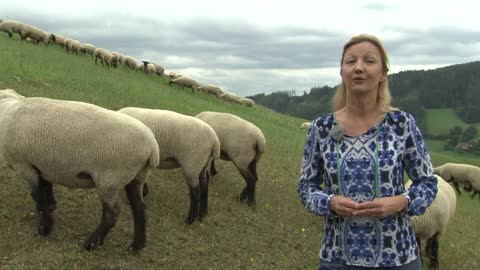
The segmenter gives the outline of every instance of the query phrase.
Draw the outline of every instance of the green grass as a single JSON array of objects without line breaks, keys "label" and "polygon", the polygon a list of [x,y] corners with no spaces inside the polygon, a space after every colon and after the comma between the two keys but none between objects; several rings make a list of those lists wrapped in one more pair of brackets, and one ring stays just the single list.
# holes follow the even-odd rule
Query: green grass
[{"label": "green grass", "polygon": [[[470,125],[466,123],[458,117],[453,109],[442,108],[444,109],[426,109],[426,132],[430,134],[436,135],[445,134],[449,134],[450,129],[456,126],[460,126],[463,130]],[[478,131],[480,129],[480,123],[476,123],[478,124],[474,124]]]},{"label": "green grass", "polygon": [[[48,237],[37,237],[35,206],[29,194],[28,186],[9,170],[0,167],[0,269],[234,269],[316,269],[322,236],[322,219],[307,212],[300,203],[296,191],[305,134],[298,128],[304,120],[282,115],[260,106],[253,109],[227,103],[208,95],[168,86],[167,80],[124,69],[110,70],[95,64],[91,58],[67,54],[61,48],[38,46],[8,39],[5,35],[0,35],[0,88],[12,88],[24,95],[83,101],[114,109],[128,106],[167,109],[190,115],[208,110],[230,112],[250,121],[262,129],[267,140],[267,151],[258,165],[257,206],[254,210],[236,199],[245,182],[230,162],[217,162],[219,173],[209,185],[209,213],[203,223],[184,224],[188,209],[189,197],[182,173],[178,170],[165,171],[155,170],[150,179],[150,195],[145,199],[148,207],[147,246],[139,255],[133,256],[126,251],[133,234],[132,217],[123,195],[121,205],[122,215],[103,245],[93,252],[83,251],[82,242],[100,221],[101,208],[95,190],[71,190],[58,186],[54,186],[58,207],[54,213],[55,227]],[[441,243],[440,264],[441,269],[478,269],[480,248],[476,243],[480,237],[475,225],[480,223],[480,218],[477,212],[479,202],[463,196],[459,202],[457,213]],[[449,154],[432,146],[431,154],[435,164],[446,162]],[[452,155],[450,161],[459,160],[479,165],[478,159]]]}]

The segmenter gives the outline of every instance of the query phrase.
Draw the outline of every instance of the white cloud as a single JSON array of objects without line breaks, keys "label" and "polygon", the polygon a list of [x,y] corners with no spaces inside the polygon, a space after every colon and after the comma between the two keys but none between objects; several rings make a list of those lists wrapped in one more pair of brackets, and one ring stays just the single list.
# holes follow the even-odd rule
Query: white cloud
[{"label": "white cloud", "polygon": [[164,65],[167,71],[172,70],[192,77],[203,83],[212,83],[242,95],[249,95],[261,92],[296,89],[297,93],[315,86],[334,85],[340,81],[338,64],[343,44],[353,35],[361,33],[372,33],[383,40],[390,56],[392,74],[407,69],[427,69],[478,60],[480,53],[480,28],[475,1],[459,0],[346,1],[290,0],[251,0],[235,1],[213,0],[196,1],[182,0],[164,2],[156,0],[120,1],[85,0],[73,3],[62,0],[16,0],[0,2],[1,17],[20,20],[40,27],[46,30],[72,37],[81,41],[133,56],[139,60],[147,60]]}]

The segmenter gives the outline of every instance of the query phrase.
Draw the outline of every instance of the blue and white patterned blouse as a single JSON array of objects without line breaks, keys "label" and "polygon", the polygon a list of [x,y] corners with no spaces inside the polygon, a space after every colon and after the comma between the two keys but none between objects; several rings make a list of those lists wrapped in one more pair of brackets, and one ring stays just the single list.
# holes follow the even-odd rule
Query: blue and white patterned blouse
[{"label": "blue and white patterned blouse", "polygon": [[[355,266],[372,267],[384,267],[404,265],[417,258],[419,252],[409,216],[422,214],[435,198],[437,191],[437,180],[433,173],[433,166],[420,132],[413,117],[408,113],[399,110],[388,113],[379,124],[358,137],[344,135],[337,140],[329,134],[332,126],[337,125],[333,112],[314,120],[307,136],[301,170],[301,175],[298,185],[298,192],[302,202],[312,213],[325,217],[323,242],[320,252],[321,259],[335,263]],[[374,200],[374,198],[395,196],[405,194],[409,201],[407,210],[384,218],[342,217],[329,209],[330,199],[335,195],[344,195],[359,203]],[[405,192],[404,179],[404,169],[414,184]]]}]

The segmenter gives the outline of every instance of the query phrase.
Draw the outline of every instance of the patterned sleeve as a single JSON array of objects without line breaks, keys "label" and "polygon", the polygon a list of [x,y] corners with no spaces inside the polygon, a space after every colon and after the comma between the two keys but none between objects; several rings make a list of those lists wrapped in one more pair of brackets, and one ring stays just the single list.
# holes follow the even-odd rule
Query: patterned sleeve
[{"label": "patterned sleeve", "polygon": [[437,193],[437,179],[434,174],[432,162],[423,139],[420,131],[413,117],[408,113],[405,127],[407,132],[404,166],[408,175],[412,181],[412,186],[403,194],[407,197],[408,205],[407,213],[411,216],[418,215],[422,215],[435,198]]},{"label": "patterned sleeve", "polygon": [[301,169],[301,174],[298,185],[298,191],[301,201],[309,211],[317,215],[326,216],[331,214],[329,207],[330,200],[334,195],[329,195],[322,191],[321,185],[324,181],[323,176],[324,171],[323,162],[324,164],[320,151],[320,142],[315,120],[311,126],[308,133],[304,149],[302,164]]}]

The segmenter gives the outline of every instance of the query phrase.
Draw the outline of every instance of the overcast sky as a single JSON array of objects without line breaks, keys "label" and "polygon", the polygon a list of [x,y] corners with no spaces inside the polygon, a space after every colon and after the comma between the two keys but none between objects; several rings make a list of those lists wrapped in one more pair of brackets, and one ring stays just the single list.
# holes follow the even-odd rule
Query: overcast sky
[{"label": "overcast sky", "polygon": [[378,36],[384,43],[390,57],[391,73],[414,69],[427,69],[480,60],[480,21],[478,17],[479,4],[475,1],[454,0],[450,1],[435,0],[431,1],[399,0],[386,1],[250,0],[230,1],[226,0],[112,1],[92,0],[70,1],[48,1],[6,0],[0,2],[0,19],[15,19],[38,27],[44,30],[135,57],[138,61],[147,60],[163,65],[167,72],[172,71],[190,76],[201,83],[210,83],[244,96],[253,94],[295,89],[298,94],[313,87],[327,85],[334,86],[340,82],[339,63],[343,45],[354,35],[368,33]]}]

